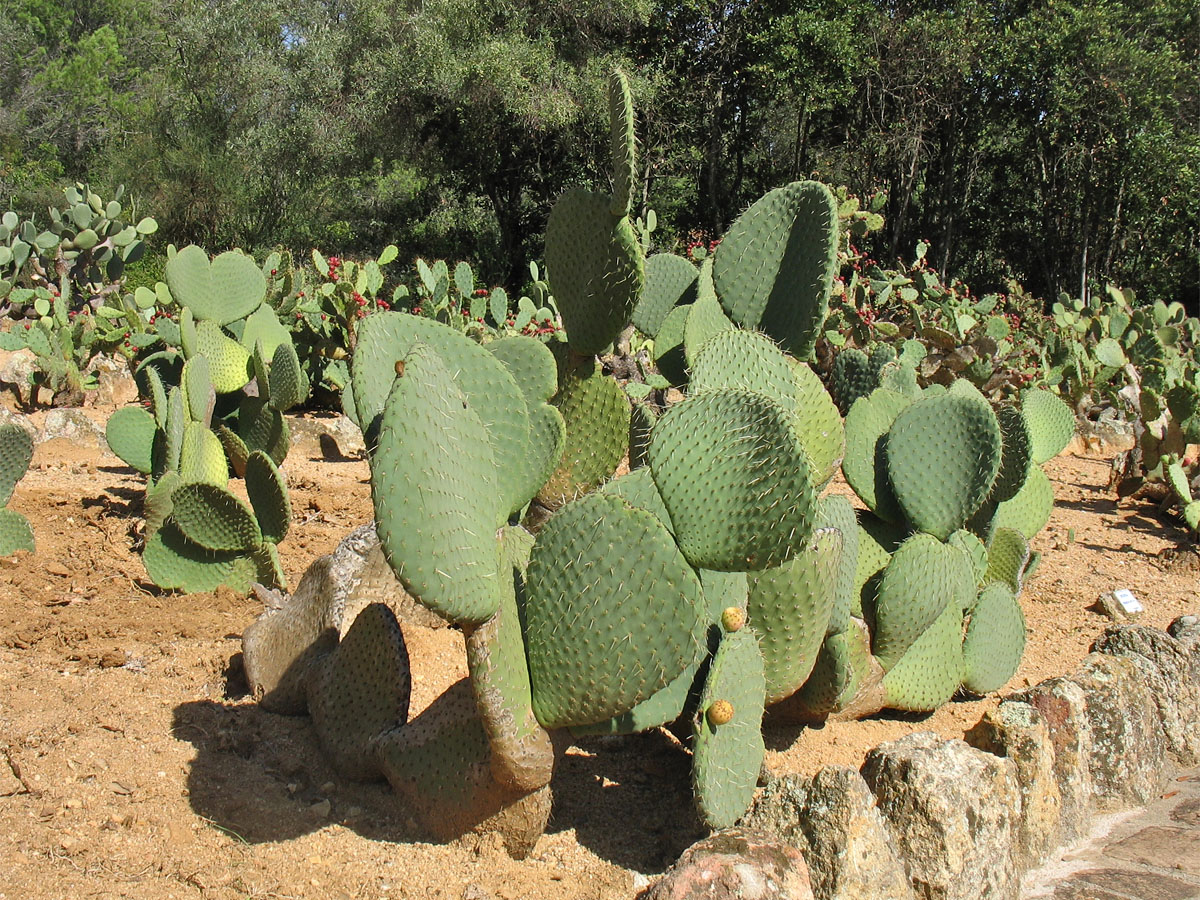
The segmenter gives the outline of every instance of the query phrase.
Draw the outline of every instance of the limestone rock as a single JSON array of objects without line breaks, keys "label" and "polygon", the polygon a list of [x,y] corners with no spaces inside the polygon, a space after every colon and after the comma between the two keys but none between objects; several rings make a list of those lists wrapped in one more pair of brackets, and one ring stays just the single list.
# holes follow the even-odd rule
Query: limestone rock
[{"label": "limestone rock", "polygon": [[1093,782],[1093,792],[1099,806],[1106,809],[1118,809],[1145,805],[1158,795],[1165,759],[1165,741],[1159,724],[1156,706],[1144,681],[1145,675],[1132,659],[1092,652],[1083,662],[1080,671],[1069,678],[1084,690],[1091,737],[1089,767]]},{"label": "limestone rock", "polygon": [[1115,626],[1107,629],[1092,646],[1093,651],[1132,658],[1139,665],[1158,711],[1167,750],[1182,766],[1193,766],[1200,762],[1200,656],[1193,657],[1182,642],[1160,630],[1143,626]]},{"label": "limestone rock", "polygon": [[1042,682],[1010,698],[1014,702],[1026,702],[1038,712],[1047,729],[1050,745],[1053,751],[1053,769],[1060,796],[1060,840],[1067,844],[1088,833],[1093,799],[1093,787],[1089,761],[1091,752],[1091,733],[1085,696],[1080,686],[1065,678],[1053,678]]},{"label": "limestone rock", "polygon": [[1030,704],[1006,699],[995,709],[988,712],[965,736],[968,743],[981,750],[1012,760],[1016,767],[1017,779],[1022,798],[1021,817],[1018,830],[1019,846],[1025,867],[1037,866],[1058,845],[1062,807],[1062,798],[1054,767],[1054,751],[1048,727],[1040,712]]},{"label": "limestone rock", "polygon": [[688,848],[662,878],[640,895],[641,900],[811,900],[814,896],[803,857],[795,848],[765,833],[739,827],[718,831]]},{"label": "limestone rock", "polygon": [[58,438],[66,439],[74,443],[107,447],[104,427],[93,421],[80,408],[59,408],[50,410],[46,416],[38,442],[42,442]]},{"label": "limestone rock", "polygon": [[361,432],[347,416],[338,414],[307,414],[300,416],[289,416],[289,427],[294,445],[301,447],[307,452],[320,452],[325,459],[356,459],[366,450]]},{"label": "limestone rock", "polygon": [[1185,615],[1177,618],[1168,626],[1167,632],[1184,646],[1194,656],[1200,653],[1200,615]]},{"label": "limestone rock", "polygon": [[920,732],[878,746],[868,753],[862,772],[876,799],[900,855],[905,859],[914,889],[922,900],[977,900],[982,897],[1000,900],[1019,897],[1020,877],[1017,843],[1021,806],[1015,763],[966,745],[962,740],[944,740],[932,733]]}]

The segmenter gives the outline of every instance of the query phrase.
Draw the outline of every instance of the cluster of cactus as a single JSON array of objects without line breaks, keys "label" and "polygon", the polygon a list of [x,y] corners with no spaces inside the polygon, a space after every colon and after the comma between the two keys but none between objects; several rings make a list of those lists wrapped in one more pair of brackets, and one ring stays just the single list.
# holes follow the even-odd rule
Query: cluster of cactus
[{"label": "cluster of cactus", "polygon": [[[880,409],[854,430],[855,460],[838,410],[809,364],[827,312],[839,232],[836,200],[824,185],[801,181],[770,192],[746,210],[700,266],[664,253],[644,259],[645,243],[630,216],[635,144],[628,86],[619,74],[612,82],[613,193],[571,191],[556,204],[547,231],[547,268],[568,340],[550,347],[520,335],[480,345],[447,324],[386,312],[364,320],[352,366],[353,400],[368,446],[376,527],[383,556],[411,598],[463,629],[470,675],[410,722],[408,661],[400,627],[387,605],[368,606],[338,641],[332,599],[311,593],[260,618],[244,637],[247,675],[256,694],[275,710],[311,713],[320,739],[343,774],[388,780],[440,839],[480,826],[499,830],[513,853],[527,852],[545,825],[555,753],[548,732],[627,733],[670,725],[691,743],[693,788],[700,817],[713,828],[732,824],[750,805],[764,756],[762,721],[768,707],[786,716],[820,717],[879,696],[901,708],[931,708],[963,685],[981,691],[1010,676],[1024,634],[1015,594],[1030,569],[1028,547],[1048,484],[1036,464],[1060,450],[1074,425],[1069,411],[1044,393],[1028,395],[1024,410],[995,411],[971,385],[919,389],[913,369],[900,360],[883,367],[883,387],[858,400],[850,411]],[[639,415],[599,362],[631,320],[651,339],[661,372],[652,386],[682,386],[684,399]],[[873,468],[863,499],[877,511],[859,523],[846,497],[819,497],[845,456],[848,473]],[[934,493],[914,472],[944,471],[950,488]],[[554,512],[534,522],[534,500]],[[613,478],[626,451],[631,469]]]},{"label": "cluster of cactus", "polygon": [[[278,470],[291,444],[284,411],[307,398],[308,385],[288,333],[264,299],[267,280],[251,258],[233,250],[210,260],[202,248],[191,246],[170,255],[159,291],[164,301],[152,324],[164,346],[142,359],[136,374],[149,409],[136,405],[119,409],[110,417],[106,431],[109,446],[120,458],[148,477],[144,561],[151,579],[160,587],[190,591],[209,590],[223,584],[244,591],[255,581],[272,587],[286,584],[275,545],[286,535],[291,516],[285,482]],[[249,506],[228,489],[230,471],[244,480]],[[179,309],[177,320],[164,314],[164,307]]]},{"label": "cluster of cactus", "polygon": [[50,225],[46,230],[39,229],[31,218],[22,220],[15,211],[8,211],[0,219],[0,301],[23,306],[25,301],[20,293],[13,293],[20,288],[48,287],[66,278],[80,296],[88,300],[106,292],[106,287],[120,282],[126,265],[140,260],[145,251],[144,238],[158,230],[155,220],[146,216],[135,224],[127,224],[122,220],[124,188],[119,187],[113,200],[106,202],[84,183],[64,188],[64,205],[49,208]]},{"label": "cluster of cactus", "polygon": [[25,474],[32,460],[33,446],[29,433],[22,426],[12,423],[0,424],[0,556],[8,556],[19,550],[34,551],[34,539],[30,523],[24,515],[7,507],[16,485]]}]

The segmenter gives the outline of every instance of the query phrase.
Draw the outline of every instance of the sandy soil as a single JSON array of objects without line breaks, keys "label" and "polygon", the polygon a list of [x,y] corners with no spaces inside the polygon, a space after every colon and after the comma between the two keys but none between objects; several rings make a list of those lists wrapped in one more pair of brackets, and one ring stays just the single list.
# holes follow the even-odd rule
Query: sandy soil
[{"label": "sandy soil", "polygon": [[[561,760],[554,782],[555,806],[550,828],[528,860],[514,863],[493,840],[469,838],[444,846],[419,842],[415,825],[385,784],[354,784],[338,777],[323,760],[307,719],[265,714],[247,699],[240,664],[240,634],[259,612],[258,604],[225,591],[187,596],[162,594],[149,583],[131,547],[139,522],[139,478],[104,450],[55,440],[41,445],[11,504],[32,519],[39,552],[0,561],[0,900],[24,898],[447,898],[453,900],[628,898],[699,835],[691,813],[686,754],[665,733],[579,741]],[[1109,465],[1102,457],[1067,454],[1048,464],[1058,501],[1052,522],[1034,544],[1045,558],[1021,597],[1031,634],[1013,689],[1071,671],[1107,620],[1090,608],[1102,591],[1127,586],[1147,605],[1141,621],[1161,627],[1182,613],[1200,611],[1195,592],[1200,558],[1180,529],[1147,504],[1116,507],[1107,488]],[[307,565],[371,515],[365,462],[324,460],[314,444],[296,449],[285,465],[295,509],[294,529],[280,549],[293,585]],[[858,766],[869,746],[926,728],[959,738],[997,698],[993,697],[951,704],[929,716],[890,715],[815,729],[768,729],[768,764],[775,773],[814,771],[829,762]],[[416,673],[414,704],[419,709],[464,671],[458,632],[407,630]]]}]

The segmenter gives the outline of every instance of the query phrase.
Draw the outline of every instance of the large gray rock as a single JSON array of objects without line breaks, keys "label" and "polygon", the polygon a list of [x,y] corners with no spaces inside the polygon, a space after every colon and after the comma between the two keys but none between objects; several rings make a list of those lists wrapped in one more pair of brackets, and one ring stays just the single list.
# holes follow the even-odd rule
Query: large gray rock
[{"label": "large gray rock", "polygon": [[41,432],[37,439],[38,443],[58,438],[65,439],[75,444],[107,447],[104,427],[91,419],[81,408],[58,408],[48,411]]},{"label": "large gray rock", "polygon": [[765,788],[743,823],[749,827],[773,831],[801,850],[807,863],[816,900],[911,900],[915,896],[904,868],[892,846],[891,839],[875,800],[860,773],[848,767],[826,767],[810,779],[790,775],[776,780]]},{"label": "large gray rock", "polygon": [[1188,651],[1194,655],[1200,654],[1200,615],[1185,615],[1177,618],[1168,626],[1167,632],[1184,646]]},{"label": "large gray rock", "polygon": [[917,896],[926,900],[1002,900],[1019,897],[1020,874],[1017,845],[1021,799],[1014,762],[976,749],[959,740],[944,740],[932,733],[921,732],[881,745],[870,751],[861,771],[876,797],[900,856],[905,860]]},{"label": "large gray rock", "polygon": [[1115,626],[1107,629],[1093,644],[1092,650],[1101,653],[1129,657],[1139,666],[1158,712],[1168,752],[1182,765],[1190,767],[1200,762],[1200,656],[1194,657],[1181,641],[1158,629],[1142,626]]},{"label": "large gray rock", "polygon": [[37,370],[36,356],[29,349],[20,349],[15,351],[0,351],[0,389],[11,391],[23,407],[28,407],[32,400],[35,388],[32,382],[32,377]]},{"label": "large gray rock", "polygon": [[1088,833],[1093,803],[1093,786],[1090,768],[1091,734],[1084,691],[1080,686],[1064,677],[1046,680],[1010,698],[1030,705],[1038,712],[1046,726],[1050,745],[1053,751],[1053,769],[1060,796],[1060,840],[1068,844]]},{"label": "large gray rock", "polygon": [[1130,658],[1093,653],[1084,660],[1078,673],[1070,677],[1084,692],[1091,738],[1089,765],[1095,798],[1099,807],[1110,810],[1146,805],[1158,796],[1164,775],[1165,742],[1154,701],[1146,684],[1144,671]]},{"label": "large gray rock", "polygon": [[1006,699],[995,709],[990,711],[964,736],[967,742],[978,749],[1010,759],[1015,765],[1022,802],[1018,834],[1023,866],[1028,867],[1038,865],[1059,843],[1062,798],[1054,766],[1054,750],[1048,727],[1039,711],[1030,704]]},{"label": "large gray rock", "polygon": [[805,861],[797,849],[769,834],[736,827],[717,832],[689,847],[663,877],[640,895],[641,900],[814,900]]}]

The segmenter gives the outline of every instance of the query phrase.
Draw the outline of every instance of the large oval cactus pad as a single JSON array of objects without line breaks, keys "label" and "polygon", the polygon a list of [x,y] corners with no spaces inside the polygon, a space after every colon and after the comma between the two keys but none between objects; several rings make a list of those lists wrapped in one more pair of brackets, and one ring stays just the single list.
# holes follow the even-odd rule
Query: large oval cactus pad
[{"label": "large oval cactus pad", "polygon": [[981,591],[968,624],[963,644],[963,653],[965,668],[964,687],[973,692],[982,694],[1000,690],[1016,672],[1024,650],[1026,637],[1024,616],[1015,594],[1007,585],[994,581]]},{"label": "large oval cactus pad", "polygon": [[669,684],[703,653],[704,603],[700,582],[657,517],[612,495],[592,494],[565,506],[549,519],[538,535],[526,574],[526,639],[535,713],[544,728],[585,725],[623,714]]},{"label": "large oval cactus pad", "polygon": [[760,330],[774,337],[789,353],[804,361],[812,353],[820,325],[824,321],[836,265],[836,252],[839,233],[836,202],[826,186],[814,181],[801,181],[773,190],[751,205],[730,228],[716,252],[713,269],[715,290],[730,318],[740,326]]},{"label": "large oval cactus pad", "polygon": [[497,611],[500,601],[496,528],[496,465],[485,427],[437,354],[425,344],[416,344],[403,359],[403,375],[398,374],[382,414],[377,447],[371,459],[373,500],[380,541],[392,570],[413,596],[442,616],[456,622],[483,623]]},{"label": "large oval cactus pad", "polygon": [[1002,448],[1000,427],[990,406],[984,400],[949,392],[942,396],[923,398],[899,412],[888,433],[886,454],[889,478],[900,506],[917,529],[945,541],[952,532],[962,527],[988,496],[999,468]]},{"label": "large oval cactus pad", "polygon": [[812,528],[814,500],[807,458],[791,426],[791,417],[769,397],[751,392],[725,391],[696,395],[671,408],[661,417],[652,434],[648,454],[651,471],[668,510],[681,551],[694,566],[727,571],[746,571],[779,565],[805,545]]}]

